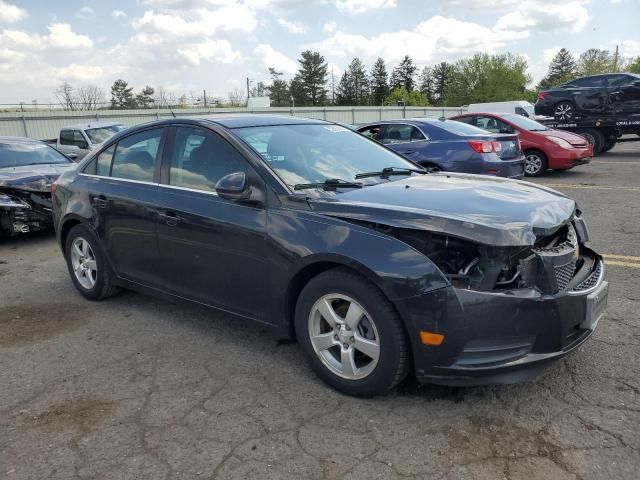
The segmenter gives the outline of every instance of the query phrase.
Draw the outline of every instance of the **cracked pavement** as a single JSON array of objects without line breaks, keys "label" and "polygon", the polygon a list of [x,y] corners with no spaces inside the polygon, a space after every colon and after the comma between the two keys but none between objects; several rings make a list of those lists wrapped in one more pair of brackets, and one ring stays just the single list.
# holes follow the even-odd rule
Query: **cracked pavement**
[{"label": "cracked pavement", "polygon": [[[591,341],[533,381],[516,385],[495,387],[449,388],[406,382],[385,397],[365,400],[347,397],[330,390],[312,374],[297,344],[278,342],[258,326],[228,319],[224,314],[193,305],[161,300],[129,292],[99,303],[88,302],[75,292],[52,234],[0,240],[0,478],[15,479],[386,479],[636,479],[640,470],[640,322],[640,269],[614,265],[606,268],[611,287],[608,309]],[[587,218],[594,246],[602,253],[640,256],[638,193],[626,191],[559,188],[579,202]],[[638,143],[619,146],[590,165],[545,177],[535,182],[619,186],[640,184]]]}]

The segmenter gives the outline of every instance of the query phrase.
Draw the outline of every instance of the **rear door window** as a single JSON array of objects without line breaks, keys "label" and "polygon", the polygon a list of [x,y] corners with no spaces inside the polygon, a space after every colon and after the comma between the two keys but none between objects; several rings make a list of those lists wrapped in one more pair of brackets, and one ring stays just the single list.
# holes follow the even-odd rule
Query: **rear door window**
[{"label": "rear door window", "polygon": [[96,174],[102,176],[109,176],[110,174],[112,160],[115,149],[114,144],[99,154],[97,158],[97,169]]},{"label": "rear door window", "polygon": [[143,131],[129,136],[119,141],[115,150],[111,170],[111,177],[140,181],[145,181],[149,182],[153,181],[154,171],[157,154],[163,132],[162,128]]},{"label": "rear door window", "polygon": [[425,135],[415,126],[404,124],[391,124],[386,126],[384,133],[382,135],[382,144],[392,144],[416,142],[427,140],[426,139]]},{"label": "rear door window", "polygon": [[514,133],[513,127],[502,121],[502,120],[491,117],[483,116],[477,116],[476,119],[476,126],[493,133]]},{"label": "rear door window", "polygon": [[359,133],[368,138],[375,140],[380,141],[380,138],[379,138],[381,130],[381,126],[379,125],[372,125],[368,126],[358,130]]}]

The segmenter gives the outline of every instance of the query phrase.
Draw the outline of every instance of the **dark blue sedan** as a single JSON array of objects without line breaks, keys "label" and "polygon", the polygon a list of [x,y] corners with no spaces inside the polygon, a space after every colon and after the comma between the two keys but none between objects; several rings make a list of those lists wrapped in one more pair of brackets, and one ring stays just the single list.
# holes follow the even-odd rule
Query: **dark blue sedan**
[{"label": "dark blue sedan", "polygon": [[496,134],[464,123],[451,120],[426,118],[402,119],[401,120],[383,121],[362,126],[356,129],[362,134],[383,144],[418,164],[433,170],[495,175],[503,177],[518,178],[524,176],[524,158],[517,134]]}]

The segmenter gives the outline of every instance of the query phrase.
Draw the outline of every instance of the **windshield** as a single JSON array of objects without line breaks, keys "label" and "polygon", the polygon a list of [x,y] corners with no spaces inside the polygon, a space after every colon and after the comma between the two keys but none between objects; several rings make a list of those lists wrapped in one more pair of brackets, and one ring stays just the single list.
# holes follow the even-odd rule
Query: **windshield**
[{"label": "windshield", "polygon": [[461,122],[453,120],[447,120],[443,121],[435,122],[432,124],[437,127],[441,128],[451,133],[462,135],[477,135],[479,134],[486,135],[487,131],[477,127]]},{"label": "windshield", "polygon": [[53,148],[43,143],[35,143],[20,141],[0,143],[0,168],[44,164],[65,164],[70,163],[70,160]]},{"label": "windshield", "polygon": [[506,119],[520,128],[530,131],[544,131],[549,129],[546,126],[536,121],[529,118],[524,117],[520,115],[510,114],[505,114],[504,117]]},{"label": "windshield", "polygon": [[115,125],[95,128],[87,129],[85,131],[92,144],[98,144],[104,142],[117,133],[127,128],[125,125],[119,124]]},{"label": "windshield", "polygon": [[[287,125],[240,128],[233,130],[238,136],[260,154],[282,180],[292,188],[298,184],[319,183],[333,178],[353,182],[358,173],[377,171],[391,167],[402,169],[419,167],[376,143],[342,126],[329,124],[309,124],[307,125]],[[361,180],[364,185],[378,183],[382,179],[373,177]]]}]

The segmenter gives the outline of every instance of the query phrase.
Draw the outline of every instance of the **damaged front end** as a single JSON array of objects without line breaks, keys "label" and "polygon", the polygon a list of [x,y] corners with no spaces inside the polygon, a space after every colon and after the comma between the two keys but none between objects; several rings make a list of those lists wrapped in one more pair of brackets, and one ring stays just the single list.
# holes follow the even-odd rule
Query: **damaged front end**
[{"label": "damaged front end", "polygon": [[4,191],[0,191],[0,235],[13,236],[20,234],[46,229],[52,225],[51,200],[51,196],[46,194],[35,192],[23,192],[14,190],[8,192]]}]

